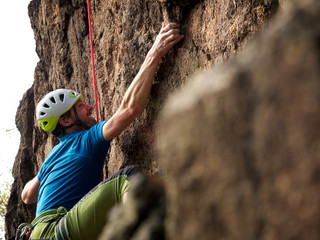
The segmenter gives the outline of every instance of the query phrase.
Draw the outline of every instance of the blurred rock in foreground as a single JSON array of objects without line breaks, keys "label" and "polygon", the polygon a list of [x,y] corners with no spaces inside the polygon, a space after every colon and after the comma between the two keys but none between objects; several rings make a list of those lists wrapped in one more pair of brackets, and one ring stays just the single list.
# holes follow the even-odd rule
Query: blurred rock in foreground
[{"label": "blurred rock in foreground", "polygon": [[160,160],[168,174],[168,210],[167,229],[170,240],[199,240],[206,239],[243,240],[273,239],[278,240],[300,239],[316,240],[320,239],[320,104],[320,0],[294,1],[281,16],[277,16],[270,24],[270,28],[233,60],[214,69],[198,77],[169,100],[163,111],[159,132]]},{"label": "blurred rock in foreground", "polygon": [[155,179],[151,181],[141,174],[133,182],[129,193],[128,200],[125,204],[120,204],[117,206],[108,214],[107,223],[99,239],[100,240],[164,240],[164,233],[165,203],[165,198],[164,189],[156,182],[160,181]]}]

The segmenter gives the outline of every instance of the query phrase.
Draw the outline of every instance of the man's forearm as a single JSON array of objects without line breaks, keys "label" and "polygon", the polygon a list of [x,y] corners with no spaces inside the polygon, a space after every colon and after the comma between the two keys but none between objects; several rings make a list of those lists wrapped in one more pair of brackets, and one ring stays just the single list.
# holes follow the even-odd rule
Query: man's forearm
[{"label": "man's forearm", "polygon": [[149,51],[149,52],[144,61],[138,73],[130,85],[126,92],[122,103],[123,105],[132,109],[139,115],[143,110],[149,97],[155,73],[159,64],[160,59],[156,58],[153,52]]},{"label": "man's forearm", "polygon": [[158,66],[161,59],[171,48],[175,44],[180,41],[184,37],[180,34],[180,30],[178,29],[179,25],[175,23],[172,23],[166,26],[163,24],[162,28],[155,41],[152,47],[148,53],[137,75],[132,82],[129,87],[124,97],[122,104],[123,107],[128,107],[134,111],[134,113],[140,114],[144,108],[150,93],[153,80],[156,71]]},{"label": "man's forearm", "polygon": [[180,35],[179,25],[175,23],[171,23],[166,26],[163,24],[159,34],[158,34],[154,43],[147,55],[137,75],[132,82],[126,92],[119,109],[116,112],[103,127],[103,137],[107,140],[112,139],[120,134],[143,110],[149,97],[154,76],[162,57],[171,49],[173,45],[183,39],[183,35]]}]

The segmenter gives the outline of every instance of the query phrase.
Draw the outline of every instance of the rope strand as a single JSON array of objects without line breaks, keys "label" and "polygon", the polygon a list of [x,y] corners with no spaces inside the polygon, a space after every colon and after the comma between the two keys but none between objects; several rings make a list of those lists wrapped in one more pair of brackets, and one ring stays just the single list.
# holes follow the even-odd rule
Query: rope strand
[{"label": "rope strand", "polygon": [[93,81],[94,88],[95,100],[96,118],[97,122],[99,122],[99,115],[98,106],[97,93],[96,82],[95,73],[94,56],[93,45],[92,32],[91,21],[90,4],[90,0],[87,0],[88,17],[89,27],[90,40],[91,52],[92,67]]}]

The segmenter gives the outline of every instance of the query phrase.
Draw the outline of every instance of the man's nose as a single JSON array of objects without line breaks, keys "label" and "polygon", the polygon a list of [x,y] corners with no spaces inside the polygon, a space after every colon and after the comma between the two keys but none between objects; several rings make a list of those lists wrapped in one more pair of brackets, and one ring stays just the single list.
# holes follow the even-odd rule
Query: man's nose
[{"label": "man's nose", "polygon": [[88,111],[92,111],[94,108],[95,107],[89,104],[87,104],[86,107]]}]

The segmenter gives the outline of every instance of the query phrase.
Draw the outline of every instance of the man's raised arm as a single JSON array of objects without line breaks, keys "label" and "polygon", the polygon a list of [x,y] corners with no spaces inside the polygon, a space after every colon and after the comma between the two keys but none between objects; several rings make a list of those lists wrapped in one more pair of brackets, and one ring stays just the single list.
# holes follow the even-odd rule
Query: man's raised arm
[{"label": "man's raised arm", "polygon": [[141,114],[145,106],[150,93],[155,73],[161,59],[172,47],[174,45],[181,40],[184,36],[180,34],[179,25],[175,23],[171,23],[167,25],[162,24],[162,27],[152,47],[149,51],[138,73],[127,90],[120,106],[116,113],[115,113],[103,127],[103,135],[106,140],[112,139],[120,134],[135,118]]}]

